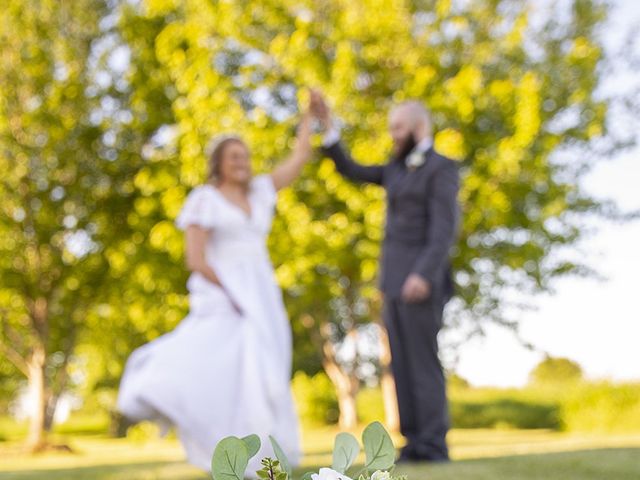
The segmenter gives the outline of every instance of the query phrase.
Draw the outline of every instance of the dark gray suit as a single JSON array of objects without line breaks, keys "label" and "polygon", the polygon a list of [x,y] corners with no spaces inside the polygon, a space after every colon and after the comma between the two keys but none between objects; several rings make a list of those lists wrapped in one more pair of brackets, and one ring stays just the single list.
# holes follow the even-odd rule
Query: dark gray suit
[{"label": "dark gray suit", "polygon": [[[432,148],[426,152],[424,165],[409,171],[402,161],[391,160],[386,165],[366,166],[354,162],[338,142],[323,150],[335,163],[338,171],[349,179],[382,185],[387,191],[387,217],[381,262],[380,285],[385,297],[384,320],[389,336],[392,358],[392,368],[396,383],[402,434],[407,438],[408,444],[402,456],[409,459],[440,460],[448,459],[448,450],[445,438],[449,427],[448,411],[443,371],[438,356],[437,335],[442,325],[443,308],[454,292],[449,261],[449,251],[455,240],[459,215],[457,196],[459,185],[459,174],[455,162],[435,152]],[[402,286],[410,273],[416,273],[431,282],[432,294],[427,300],[417,303],[405,303],[401,297]]]}]

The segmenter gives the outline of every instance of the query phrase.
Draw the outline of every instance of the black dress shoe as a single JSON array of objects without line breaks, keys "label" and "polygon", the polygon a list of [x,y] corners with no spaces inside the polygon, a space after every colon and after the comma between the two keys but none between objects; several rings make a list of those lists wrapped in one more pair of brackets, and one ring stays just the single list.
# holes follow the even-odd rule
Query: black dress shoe
[{"label": "black dress shoe", "polygon": [[450,459],[446,458],[436,459],[427,458],[411,457],[404,457],[400,456],[396,462],[396,465],[403,465],[426,464],[445,464],[450,462]]},{"label": "black dress shoe", "polygon": [[413,448],[411,458],[415,461],[433,463],[445,463],[450,461],[447,449],[432,445],[426,444],[416,444]]},{"label": "black dress shoe", "polygon": [[405,445],[401,450],[398,458],[396,463],[401,464],[411,463],[416,455],[414,450],[412,446],[410,445]]},{"label": "black dress shoe", "polygon": [[440,458],[426,459],[423,461],[436,464],[444,464],[449,463],[451,462],[450,458],[446,457],[448,458]]}]

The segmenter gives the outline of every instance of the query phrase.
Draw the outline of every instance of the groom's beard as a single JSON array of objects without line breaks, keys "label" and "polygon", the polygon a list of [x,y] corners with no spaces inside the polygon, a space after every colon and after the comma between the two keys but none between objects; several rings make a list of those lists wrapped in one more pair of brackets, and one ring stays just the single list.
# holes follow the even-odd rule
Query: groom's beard
[{"label": "groom's beard", "polygon": [[417,145],[417,142],[413,133],[410,133],[404,140],[399,147],[398,152],[394,156],[395,161],[403,161]]}]

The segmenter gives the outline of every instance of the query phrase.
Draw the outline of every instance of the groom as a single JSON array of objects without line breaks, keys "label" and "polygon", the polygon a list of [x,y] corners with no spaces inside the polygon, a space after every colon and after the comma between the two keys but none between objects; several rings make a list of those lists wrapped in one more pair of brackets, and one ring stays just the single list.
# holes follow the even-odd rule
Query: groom
[{"label": "groom", "polygon": [[352,181],[374,183],[384,187],[387,194],[387,218],[382,252],[380,286],[385,298],[384,321],[389,337],[402,432],[408,443],[401,452],[400,461],[448,461],[446,438],[449,422],[444,376],[438,355],[437,335],[442,325],[444,306],[454,293],[448,254],[455,240],[459,216],[457,200],[459,176],[456,163],[434,151],[430,115],[420,102],[408,101],[395,106],[389,114],[390,133],[393,139],[393,152],[385,165],[362,165],[353,161],[340,142],[340,135],[326,102],[320,92],[312,91],[312,108],[324,128],[323,152],[334,161],[338,171]]}]

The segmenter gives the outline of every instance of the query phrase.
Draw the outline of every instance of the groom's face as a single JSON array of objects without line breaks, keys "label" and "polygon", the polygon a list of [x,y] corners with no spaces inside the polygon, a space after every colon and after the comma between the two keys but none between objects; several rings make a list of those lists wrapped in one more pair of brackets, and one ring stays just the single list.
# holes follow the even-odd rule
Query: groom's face
[{"label": "groom's face", "polygon": [[389,117],[389,128],[393,141],[393,153],[395,157],[402,158],[412,150],[416,143],[415,137],[413,131],[414,123],[411,115],[407,108],[400,106],[392,110]]}]

